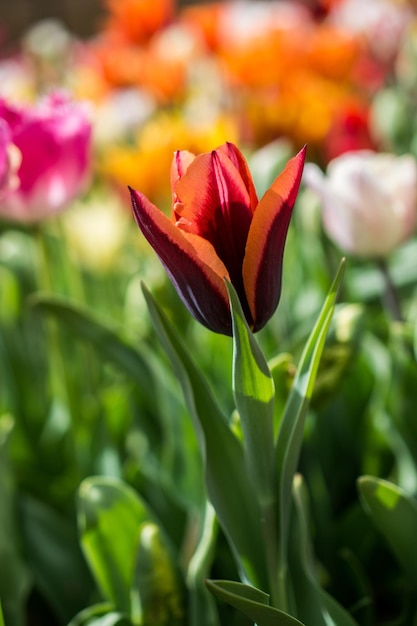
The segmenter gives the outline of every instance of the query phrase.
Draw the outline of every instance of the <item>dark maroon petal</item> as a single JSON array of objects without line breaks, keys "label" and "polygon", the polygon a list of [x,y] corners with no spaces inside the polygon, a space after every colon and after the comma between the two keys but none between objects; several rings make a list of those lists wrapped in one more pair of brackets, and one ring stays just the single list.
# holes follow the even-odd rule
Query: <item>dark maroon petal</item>
[{"label": "dark maroon petal", "polygon": [[131,197],[135,219],[142,232],[160,259],[184,304],[193,316],[202,324],[214,332],[231,335],[231,321],[228,297],[224,279],[229,276],[223,264],[218,258],[211,244],[198,236],[181,231],[154,205],[142,194],[131,189]]}]

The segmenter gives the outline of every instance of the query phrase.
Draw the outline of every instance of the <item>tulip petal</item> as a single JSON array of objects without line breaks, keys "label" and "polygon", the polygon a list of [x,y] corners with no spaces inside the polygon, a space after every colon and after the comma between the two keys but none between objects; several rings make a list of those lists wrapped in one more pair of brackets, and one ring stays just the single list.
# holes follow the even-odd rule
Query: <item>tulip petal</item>
[{"label": "tulip petal", "polygon": [[[174,154],[171,166],[170,175],[171,189],[174,190],[176,185],[179,180],[186,172],[189,166],[195,158],[194,154],[186,150],[177,150]],[[173,203],[177,200],[175,192],[173,194]],[[173,218],[175,221],[175,217],[173,214]]]},{"label": "tulip petal", "polygon": [[249,314],[244,290],[241,270],[245,251],[246,242],[252,217],[249,194],[239,172],[234,164],[226,155],[219,151],[197,155],[188,168],[186,174],[178,182],[174,190],[179,200],[173,207],[178,218],[177,225],[181,230],[201,236],[212,244],[218,256],[227,268],[231,281],[238,293],[245,313]]},{"label": "tulip petal", "polygon": [[227,269],[217,255],[212,245],[199,236],[192,233],[186,233],[174,225],[171,220],[142,194],[130,188],[135,219],[143,234],[159,257],[182,300],[192,315],[202,324],[215,332],[231,335],[231,319],[228,295],[224,279],[229,277]]},{"label": "tulip petal", "polygon": [[239,172],[248,192],[250,200],[250,206],[253,214],[258,203],[258,197],[251,173],[245,158],[239,149],[233,144],[229,142],[218,148],[218,151],[224,153],[233,163]]},{"label": "tulip petal", "polygon": [[253,320],[253,331],[260,330],[270,318],[274,312],[280,300],[282,275],[282,262],[286,237],[291,217],[301,180],[305,157],[306,147],[288,162],[283,172],[279,175],[260,201],[256,209],[249,232],[242,272],[247,300]]}]

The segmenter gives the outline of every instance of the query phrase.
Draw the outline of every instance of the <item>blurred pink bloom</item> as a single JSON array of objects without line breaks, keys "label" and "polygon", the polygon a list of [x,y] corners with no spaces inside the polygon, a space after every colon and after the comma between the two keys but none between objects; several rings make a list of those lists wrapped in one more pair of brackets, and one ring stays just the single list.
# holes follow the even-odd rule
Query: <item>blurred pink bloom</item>
[{"label": "blurred pink bloom", "polygon": [[71,101],[69,97],[62,93],[54,93],[35,106],[19,107],[8,102],[4,99],[0,99],[0,120],[9,127],[11,142],[21,151],[22,159],[18,171],[19,185],[16,189],[7,191],[0,203],[0,214],[11,220],[26,222],[36,222],[62,210],[80,193],[89,179],[90,167],[91,126],[85,105]]},{"label": "blurred pink bloom", "polygon": [[322,204],[323,225],[327,234],[343,251],[359,257],[374,258],[386,256],[414,233],[417,223],[417,164],[415,158],[409,154],[400,156],[364,150],[346,153],[336,158],[329,163],[326,176],[315,164],[310,163],[306,164],[303,179],[307,186],[319,194]]},{"label": "blurred pink bloom", "polygon": [[5,120],[0,119],[0,200],[10,191],[18,187],[19,183],[17,172],[21,162],[21,154],[19,150],[11,141],[11,132],[9,127]]}]

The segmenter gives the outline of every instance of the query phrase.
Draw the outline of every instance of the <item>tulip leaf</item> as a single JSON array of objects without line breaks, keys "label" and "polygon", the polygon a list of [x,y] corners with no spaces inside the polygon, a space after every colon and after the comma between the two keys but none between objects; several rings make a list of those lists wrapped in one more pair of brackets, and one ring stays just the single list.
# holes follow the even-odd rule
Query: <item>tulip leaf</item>
[{"label": "tulip leaf", "polygon": [[260,586],[265,586],[266,580],[259,509],[248,474],[241,443],[233,433],[204,378],[192,359],[190,353],[169,321],[147,289],[143,286],[144,294],[155,329],[181,384],[185,400],[198,437],[203,460],[208,493],[219,519],[237,559],[238,566],[250,581]]},{"label": "tulip leaf", "polygon": [[343,259],[315,325],[308,339],[301,356],[291,390],[287,400],[276,444],[276,452],[277,472],[279,483],[279,504],[278,517],[280,525],[279,537],[280,579],[282,587],[281,600],[285,602],[286,593],[285,588],[286,552],[290,520],[292,483],[297,466],[304,432],[304,424],[326,338],[334,310],[337,296],[344,272],[345,260]]},{"label": "tulip leaf", "polygon": [[388,481],[370,476],[364,476],[358,479],[358,486],[362,503],[365,510],[370,516],[377,529],[382,533],[396,558],[406,574],[410,579],[415,589],[417,589],[417,543],[415,539],[417,534],[417,501],[413,496],[409,495],[401,488]]},{"label": "tulip leaf", "polygon": [[43,311],[54,316],[64,324],[79,337],[92,343],[96,349],[121,368],[136,381],[140,381],[140,388],[143,392],[145,397],[152,405],[155,401],[154,386],[154,378],[148,363],[143,355],[126,341],[116,332],[101,322],[86,308],[60,297],[40,293],[31,297],[30,303]]},{"label": "tulip leaf", "polygon": [[108,603],[101,603],[90,606],[84,609],[75,616],[67,626],[132,626],[132,622],[123,614],[112,610],[112,605]]},{"label": "tulip leaf", "polygon": [[148,626],[179,626],[183,621],[184,614],[182,589],[179,583],[178,571],[174,565],[166,539],[157,524],[150,522],[142,523],[136,554],[134,588],[138,595],[138,606],[140,606],[140,621]]},{"label": "tulip leaf", "polygon": [[249,472],[259,499],[262,506],[274,500],[276,491],[274,483],[273,464],[274,442],[274,383],[266,360],[253,334],[249,328],[242,310],[239,299],[233,286],[227,282],[232,314],[233,334],[233,388],[236,405],[241,421],[244,438],[245,449]]},{"label": "tulip leaf", "polygon": [[316,626],[358,626],[350,614],[322,589],[317,579],[315,562],[313,556],[312,544],[309,532],[309,522],[306,487],[301,476],[296,474],[293,481],[294,515],[294,522],[291,527],[290,538],[290,567],[298,616],[307,623],[312,623]]},{"label": "tulip leaf", "polygon": [[141,525],[152,518],[146,506],[134,490],[118,479],[106,477],[89,477],[83,481],[79,489],[78,502],[78,522],[83,550],[96,581],[105,599],[110,601],[119,610],[129,615],[131,611],[131,591],[134,579],[136,553]]},{"label": "tulip leaf", "polygon": [[213,596],[209,593],[204,583],[207,578],[211,568],[215,552],[218,524],[216,515],[214,509],[209,501],[206,501],[205,511],[203,525],[197,546],[188,564],[186,579],[190,606],[189,610],[190,616],[189,620],[190,626],[219,626],[220,623]]},{"label": "tulip leaf", "polygon": [[210,591],[220,599],[229,604],[251,619],[259,626],[299,626],[303,623],[291,616],[273,607],[269,606],[269,596],[263,592],[255,588],[245,584],[231,581],[215,580],[217,581],[209,580],[206,583]]}]

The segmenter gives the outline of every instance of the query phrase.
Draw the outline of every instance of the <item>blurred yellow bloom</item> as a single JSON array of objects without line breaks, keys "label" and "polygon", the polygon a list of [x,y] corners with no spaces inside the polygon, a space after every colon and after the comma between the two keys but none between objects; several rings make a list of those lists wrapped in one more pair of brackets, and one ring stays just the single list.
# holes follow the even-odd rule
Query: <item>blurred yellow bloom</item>
[{"label": "blurred yellow bloom", "polygon": [[153,118],[138,132],[131,146],[124,144],[108,148],[102,156],[100,168],[101,173],[124,189],[129,185],[137,189],[156,202],[170,204],[170,197],[169,174],[173,154],[179,145],[194,153],[206,152],[226,141],[236,141],[238,137],[238,130],[233,119],[226,116],[219,117],[213,120],[208,117],[205,124],[201,119],[195,121],[186,118],[178,113],[161,112]]},{"label": "blurred yellow bloom", "polygon": [[64,233],[67,239],[70,252],[74,261],[84,267],[93,271],[106,272],[115,264],[120,257],[120,252],[125,244],[128,231],[131,221],[131,215],[126,209],[120,197],[108,189],[103,188],[98,192],[94,192],[84,200],[76,202],[63,217],[62,221]]}]

